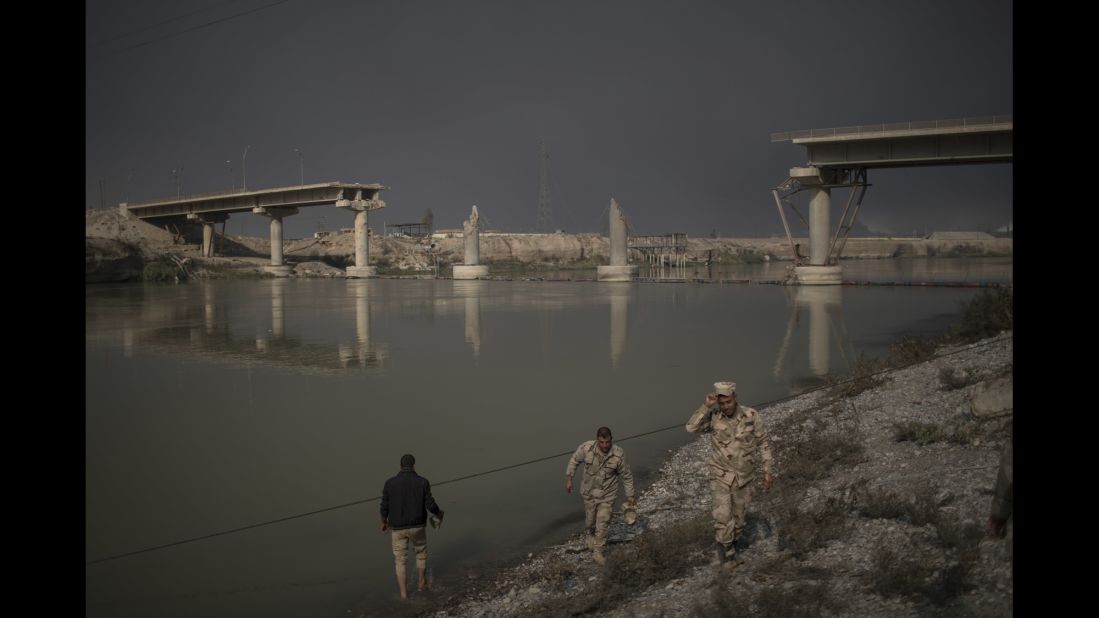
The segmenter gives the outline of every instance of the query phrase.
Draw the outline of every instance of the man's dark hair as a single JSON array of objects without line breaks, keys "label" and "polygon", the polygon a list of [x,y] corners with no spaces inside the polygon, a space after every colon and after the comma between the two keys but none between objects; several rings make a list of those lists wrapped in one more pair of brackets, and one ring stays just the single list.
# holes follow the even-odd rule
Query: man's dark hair
[{"label": "man's dark hair", "polygon": [[612,432],[608,427],[604,426],[597,429],[597,437],[599,438],[612,439]]},{"label": "man's dark hair", "polygon": [[415,457],[410,454],[406,454],[401,457],[400,464],[402,468],[412,468],[415,463]]}]

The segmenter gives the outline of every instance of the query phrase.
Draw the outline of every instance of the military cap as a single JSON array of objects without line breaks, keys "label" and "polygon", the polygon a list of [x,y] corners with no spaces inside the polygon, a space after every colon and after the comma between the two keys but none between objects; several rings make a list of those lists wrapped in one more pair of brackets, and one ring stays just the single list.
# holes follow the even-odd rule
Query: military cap
[{"label": "military cap", "polygon": [[714,390],[717,395],[730,396],[734,396],[736,389],[736,382],[718,382],[714,383]]}]

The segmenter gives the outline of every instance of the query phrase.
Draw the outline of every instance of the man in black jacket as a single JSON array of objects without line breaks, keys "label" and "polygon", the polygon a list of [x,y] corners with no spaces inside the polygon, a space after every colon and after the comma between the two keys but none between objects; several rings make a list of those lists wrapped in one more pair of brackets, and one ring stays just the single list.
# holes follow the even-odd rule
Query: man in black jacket
[{"label": "man in black jacket", "polygon": [[427,589],[426,574],[426,534],[427,512],[433,513],[438,520],[433,525],[441,525],[444,513],[437,505],[431,494],[429,481],[414,471],[415,459],[412,454],[405,454],[400,459],[401,472],[385,482],[380,505],[381,531],[392,530],[392,548],[395,558],[396,575],[401,598],[407,600],[406,571],[408,545],[410,541],[416,553],[416,560],[419,579],[418,592]]}]

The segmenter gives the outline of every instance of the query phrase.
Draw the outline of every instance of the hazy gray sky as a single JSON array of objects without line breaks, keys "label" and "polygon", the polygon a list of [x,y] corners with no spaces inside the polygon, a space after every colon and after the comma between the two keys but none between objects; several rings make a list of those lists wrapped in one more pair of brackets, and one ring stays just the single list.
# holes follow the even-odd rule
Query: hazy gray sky
[{"label": "hazy gray sky", "polygon": [[[624,206],[635,233],[759,235],[783,230],[770,190],[806,158],[804,146],[770,142],[770,133],[784,130],[1013,114],[1012,3],[979,0],[677,1],[208,0],[89,0],[86,5],[86,206],[112,205],[175,195],[178,175],[184,195],[240,188],[244,147],[249,189],[298,184],[302,149],[305,182],[380,182],[392,188],[381,195],[389,207],[371,215],[370,224],[415,222],[431,207],[437,227],[458,227],[474,203],[492,228],[532,231],[537,219],[541,141],[547,145],[554,223],[570,232],[606,229],[604,212],[612,195]],[[993,229],[1012,220],[1012,164],[873,171],[860,222],[881,231]],[[284,221],[290,238],[353,224],[351,212],[318,206]],[[267,220],[252,214],[231,217],[228,231],[266,235]],[[847,194],[833,191],[834,218]]]}]

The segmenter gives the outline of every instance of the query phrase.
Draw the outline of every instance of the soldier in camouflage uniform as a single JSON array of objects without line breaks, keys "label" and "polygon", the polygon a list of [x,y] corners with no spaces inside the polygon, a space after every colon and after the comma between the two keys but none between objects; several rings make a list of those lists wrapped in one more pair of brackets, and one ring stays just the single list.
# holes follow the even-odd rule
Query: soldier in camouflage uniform
[{"label": "soldier in camouflage uniform", "polygon": [[613,506],[617,497],[619,476],[624,484],[628,507],[636,505],[632,474],[622,448],[613,444],[611,430],[601,426],[597,431],[597,439],[581,443],[567,464],[565,489],[568,493],[572,492],[574,471],[581,462],[585,468],[581,488],[581,494],[584,500],[586,525],[589,546],[592,550],[594,561],[601,565],[605,563],[603,553]]},{"label": "soldier in camouflage uniform", "polygon": [[715,552],[719,563],[738,564],[735,545],[743,530],[747,508],[752,498],[757,452],[762,464],[764,487],[769,490],[773,485],[771,447],[760,417],[755,409],[737,404],[735,382],[716,382],[712,393],[707,394],[703,405],[696,410],[686,425],[687,432],[711,433],[712,455],[709,462],[715,531]]}]

